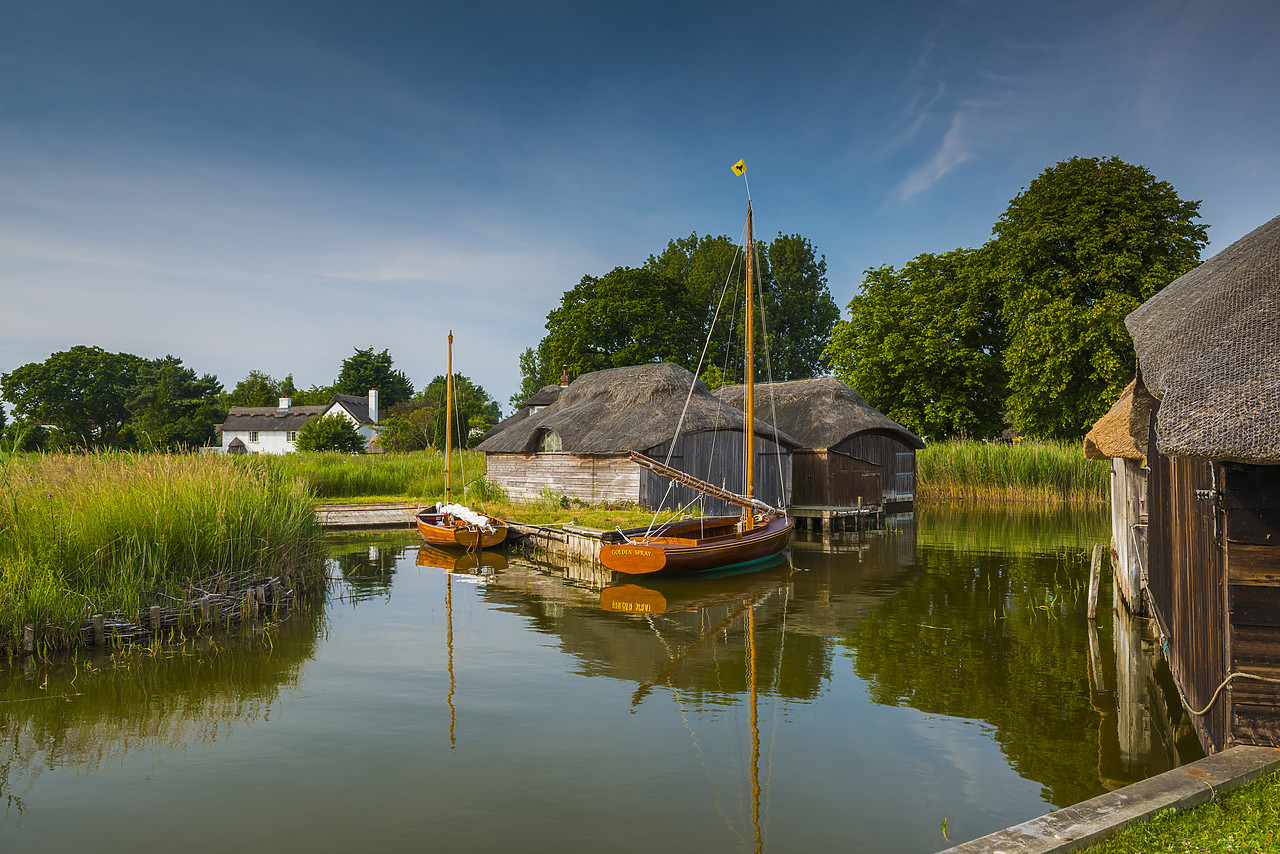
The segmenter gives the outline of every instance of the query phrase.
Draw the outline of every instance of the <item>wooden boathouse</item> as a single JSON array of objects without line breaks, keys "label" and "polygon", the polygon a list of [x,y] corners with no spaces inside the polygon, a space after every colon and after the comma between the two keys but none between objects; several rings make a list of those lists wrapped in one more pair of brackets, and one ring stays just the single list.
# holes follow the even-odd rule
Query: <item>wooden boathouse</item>
[{"label": "wooden boathouse", "polygon": [[1118,591],[1125,605],[1131,612],[1142,613],[1145,609],[1141,594],[1146,585],[1145,568],[1147,561],[1147,474],[1145,449],[1147,445],[1147,425],[1144,419],[1139,426],[1140,442],[1129,432],[1136,379],[1124,389],[1121,396],[1105,415],[1097,421],[1084,438],[1084,456],[1089,459],[1110,460],[1110,484],[1112,536],[1111,556]]},{"label": "wooden boathouse", "polygon": [[1168,286],[1125,318],[1137,354],[1138,372],[1130,414],[1130,431],[1148,457],[1148,546],[1146,599],[1165,642],[1169,663],[1205,751],[1212,753],[1237,744],[1280,746],[1280,219],[1276,217]]},{"label": "wooden boathouse", "polygon": [[[477,448],[486,454],[488,477],[515,498],[534,499],[548,492],[589,502],[628,501],[656,509],[674,510],[696,500],[697,494],[629,461],[628,454],[635,450],[718,486],[741,492],[744,483],[745,413],[712,396],[704,384],[687,371],[667,362],[600,371],[584,375],[561,390],[552,403],[487,438]],[[786,507],[791,501],[791,452],[799,443],[758,418],[754,423],[756,497],[772,505]],[[707,497],[699,505],[706,514],[738,514],[738,510],[724,502]]]},{"label": "wooden boathouse", "polygon": [[[792,514],[799,519],[810,517],[828,529],[832,522],[858,508],[895,511],[914,507],[916,453],[925,443],[910,431],[867,404],[858,392],[833,377],[756,385],[756,410],[798,441],[801,447],[792,453]],[[734,385],[717,390],[716,396],[741,408],[746,386]]]}]

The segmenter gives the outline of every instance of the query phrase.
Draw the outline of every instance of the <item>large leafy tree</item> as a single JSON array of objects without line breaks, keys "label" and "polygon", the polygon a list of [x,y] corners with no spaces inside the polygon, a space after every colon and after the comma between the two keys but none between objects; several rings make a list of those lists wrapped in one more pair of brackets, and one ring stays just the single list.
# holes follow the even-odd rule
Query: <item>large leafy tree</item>
[{"label": "large leafy tree", "polygon": [[65,444],[83,447],[115,447],[120,437],[121,429],[130,418],[127,400],[145,360],[132,354],[108,352],[98,347],[79,345],[68,350],[51,354],[44,362],[27,364],[0,376],[0,392],[6,400],[14,404],[15,419],[56,426]]},{"label": "large leafy tree", "polygon": [[[289,397],[296,403],[301,402],[296,399],[299,393],[295,386],[292,374],[287,375],[283,380],[278,380],[263,371],[251,370],[231,391],[222,395],[222,403],[225,409],[231,406],[250,406],[255,407],[276,406],[280,397]],[[317,403],[327,403],[332,395],[331,391],[325,398]]]},{"label": "large leafy tree", "polygon": [[[501,419],[501,407],[483,388],[465,376],[454,373],[454,422],[452,436],[454,447],[466,447],[476,442],[472,441]],[[446,380],[444,375],[438,375],[417,395],[411,400],[402,415],[413,423],[422,433],[427,445],[442,448],[445,442],[445,414]]]},{"label": "large leafy tree", "polygon": [[959,249],[940,255],[922,254],[899,269],[887,265],[867,271],[862,292],[848,303],[849,318],[836,324],[827,353],[837,377],[862,393],[867,402],[918,434],[938,438],[962,435],[983,439],[999,434],[1003,426],[1004,373],[1001,360],[1005,337],[998,296],[991,285],[988,252]]},{"label": "large leafy tree", "polygon": [[1196,224],[1200,202],[1183,200],[1169,183],[1157,180],[1148,169],[1119,160],[1075,157],[1047,169],[1013,200],[993,228],[994,274],[1003,291],[1003,313],[1010,336],[1003,358],[1009,377],[1008,406],[1019,428],[1031,435],[1077,439],[1113,402],[1136,371],[1133,347],[1123,324],[1123,317],[1178,276],[1195,267],[1207,239],[1207,225]]},{"label": "large leafy tree", "polygon": [[[797,234],[780,235],[768,244],[758,240],[755,245],[758,273],[758,287],[764,309],[762,321],[756,331],[758,354],[767,346],[772,378],[778,381],[813,377],[824,369],[823,353],[840,312],[827,286],[825,258],[817,255],[811,241]],[[730,238],[694,235],[671,241],[661,255],[650,257],[645,267],[665,272],[683,282],[700,309],[699,343],[708,341],[704,378],[729,382],[741,382],[743,365],[745,254]],[[766,377],[763,358],[756,360],[762,379]]]},{"label": "large leafy tree", "polygon": [[585,276],[578,285],[563,295],[560,306],[548,313],[547,332],[535,354],[528,353],[521,360],[522,370],[538,370],[538,375],[525,375],[520,396],[527,396],[542,386],[556,382],[564,369],[571,378],[593,371],[658,361],[669,361],[690,367],[695,365],[700,342],[698,334],[701,309],[682,282],[672,276],[654,269],[618,267],[601,277]]},{"label": "large leafy tree", "polygon": [[345,360],[334,386],[336,393],[364,396],[371,389],[378,389],[380,406],[387,408],[412,397],[414,393],[413,385],[404,373],[394,369],[392,357],[386,349],[376,354],[372,347],[362,350],[357,348],[352,356]]},{"label": "large leafy tree", "polygon": [[161,359],[147,361],[139,368],[134,386],[129,390],[126,405],[131,417],[131,427],[140,447],[155,450],[188,450],[208,444],[214,439],[214,427],[224,419],[225,411],[219,405],[219,395],[222,388],[216,377],[208,374],[197,376],[194,370],[183,366],[180,358],[169,355]]},{"label": "large leafy tree", "polygon": [[359,432],[355,424],[342,415],[336,413],[328,416],[310,419],[299,429],[296,441],[296,448],[300,451],[336,451],[346,453],[361,453],[365,446],[365,439]]}]

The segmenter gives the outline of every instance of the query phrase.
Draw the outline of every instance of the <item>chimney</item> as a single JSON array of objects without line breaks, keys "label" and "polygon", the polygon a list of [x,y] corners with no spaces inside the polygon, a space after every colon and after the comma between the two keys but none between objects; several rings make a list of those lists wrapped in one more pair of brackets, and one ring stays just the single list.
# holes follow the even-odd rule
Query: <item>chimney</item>
[{"label": "chimney", "polygon": [[291,397],[280,397],[279,399],[278,412],[287,412],[291,406]]},{"label": "chimney", "polygon": [[562,374],[560,380],[560,387],[567,387],[569,384],[569,379],[567,373],[567,366],[562,368]]},{"label": "chimney", "polygon": [[375,423],[379,422],[378,401],[378,391],[375,389],[370,389],[368,395],[368,411],[370,420]]}]

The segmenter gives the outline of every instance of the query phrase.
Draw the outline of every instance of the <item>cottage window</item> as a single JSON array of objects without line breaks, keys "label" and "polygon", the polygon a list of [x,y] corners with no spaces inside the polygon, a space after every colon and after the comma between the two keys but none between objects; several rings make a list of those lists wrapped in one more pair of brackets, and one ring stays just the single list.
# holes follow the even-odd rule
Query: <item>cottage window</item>
[{"label": "cottage window", "polygon": [[287,440],[290,442],[295,442],[297,439],[297,431],[287,431]]},{"label": "cottage window", "polygon": [[553,430],[547,429],[542,434],[539,448],[540,452],[551,453],[562,452],[562,440],[558,433]]},{"label": "cottage window", "polygon": [[259,431],[250,431],[248,437],[250,442],[259,442]]}]

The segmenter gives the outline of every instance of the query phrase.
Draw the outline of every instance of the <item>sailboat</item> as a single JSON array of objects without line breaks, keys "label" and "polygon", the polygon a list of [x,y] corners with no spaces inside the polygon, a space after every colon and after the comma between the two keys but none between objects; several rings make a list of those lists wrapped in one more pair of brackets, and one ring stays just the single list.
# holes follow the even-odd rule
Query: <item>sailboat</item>
[{"label": "sailboat", "polygon": [[[633,462],[743,510],[741,517],[696,518],[673,523],[634,537],[622,532],[620,542],[606,542],[601,545],[599,560],[606,568],[625,574],[678,574],[737,568],[771,561],[787,547],[795,522],[784,511],[753,498],[755,453],[754,444],[754,336],[753,291],[754,244],[751,202],[748,198],[747,216],[745,348],[745,494],[735,493],[687,474],[636,452],[628,455]],[[740,176],[745,169],[740,161],[733,169]]]},{"label": "sailboat", "polygon": [[448,338],[448,370],[446,383],[445,489],[444,502],[418,511],[415,515],[418,530],[425,542],[433,546],[459,546],[470,550],[495,546],[505,541],[508,533],[508,526],[503,520],[474,510],[462,504],[453,504],[451,498],[451,460],[453,389],[452,350],[453,336],[450,330]]}]

